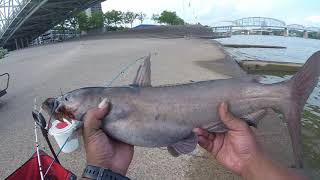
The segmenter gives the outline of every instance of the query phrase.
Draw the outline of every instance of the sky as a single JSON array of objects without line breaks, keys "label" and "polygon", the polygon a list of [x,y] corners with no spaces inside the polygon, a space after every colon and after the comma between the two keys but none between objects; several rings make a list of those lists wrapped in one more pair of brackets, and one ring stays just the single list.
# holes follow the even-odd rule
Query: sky
[{"label": "sky", "polygon": [[[221,24],[221,22],[226,21],[234,20],[246,17],[251,17],[255,16],[264,17],[272,17],[286,22],[286,24],[300,24],[308,27],[313,26],[320,27],[320,0],[108,0],[102,3],[102,8],[104,12],[114,9],[116,10],[138,12],[143,12],[147,15],[147,19],[143,23],[148,24],[154,23],[151,19],[152,14],[159,14],[164,10],[174,11],[188,23],[195,23],[199,22],[204,25],[208,25],[212,26]],[[134,23],[138,25],[138,21]]]}]

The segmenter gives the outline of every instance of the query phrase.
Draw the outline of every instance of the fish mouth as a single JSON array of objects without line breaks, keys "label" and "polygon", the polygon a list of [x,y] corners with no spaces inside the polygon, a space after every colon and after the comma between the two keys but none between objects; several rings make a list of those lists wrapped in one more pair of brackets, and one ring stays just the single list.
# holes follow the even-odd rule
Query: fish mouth
[{"label": "fish mouth", "polygon": [[71,109],[66,108],[66,107],[55,98],[47,98],[42,104],[42,109],[43,109],[47,112],[50,117],[50,119],[53,118],[55,119],[63,122],[64,120],[64,119],[70,122],[71,122],[71,119],[75,119],[75,117]]},{"label": "fish mouth", "polygon": [[55,111],[56,113],[60,115],[63,119],[60,120],[64,121],[62,120],[65,119],[69,121],[69,122],[73,121],[71,120],[76,118],[75,117],[72,111],[72,110],[69,109],[64,106],[58,106],[58,107]]}]

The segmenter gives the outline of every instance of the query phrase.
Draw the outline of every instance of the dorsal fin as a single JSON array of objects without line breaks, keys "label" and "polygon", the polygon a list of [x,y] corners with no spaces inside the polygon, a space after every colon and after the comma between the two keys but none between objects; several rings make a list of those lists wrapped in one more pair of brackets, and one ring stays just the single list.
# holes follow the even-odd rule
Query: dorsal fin
[{"label": "dorsal fin", "polygon": [[151,64],[150,57],[151,59],[151,54],[149,54],[144,60],[143,64],[139,66],[135,77],[132,84],[133,86],[146,87],[150,87],[151,85]]}]

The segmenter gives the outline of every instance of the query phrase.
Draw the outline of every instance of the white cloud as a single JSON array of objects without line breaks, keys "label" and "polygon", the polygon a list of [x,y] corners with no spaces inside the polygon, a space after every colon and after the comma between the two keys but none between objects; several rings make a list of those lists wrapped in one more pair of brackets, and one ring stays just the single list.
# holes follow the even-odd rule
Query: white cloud
[{"label": "white cloud", "polygon": [[309,16],[305,18],[303,18],[307,21],[314,23],[320,24],[320,16],[318,15],[319,16],[316,15],[314,16]]},{"label": "white cloud", "polygon": [[320,16],[307,16],[303,17],[291,17],[284,20],[288,23],[286,24],[300,24],[306,27],[320,27]]}]

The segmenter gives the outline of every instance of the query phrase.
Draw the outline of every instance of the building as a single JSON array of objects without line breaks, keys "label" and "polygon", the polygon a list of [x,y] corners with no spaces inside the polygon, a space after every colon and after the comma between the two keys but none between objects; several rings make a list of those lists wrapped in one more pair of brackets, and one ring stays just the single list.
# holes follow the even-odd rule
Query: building
[{"label": "building", "polygon": [[87,16],[91,17],[91,14],[95,12],[102,12],[102,9],[100,1],[99,3],[98,3],[94,5],[90,8],[86,9],[85,12]]}]

